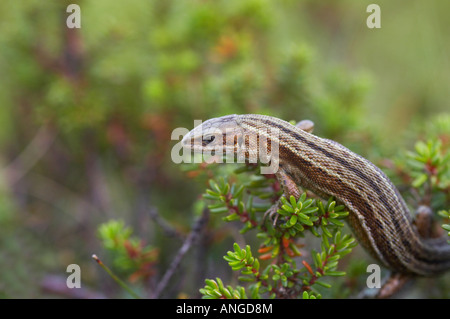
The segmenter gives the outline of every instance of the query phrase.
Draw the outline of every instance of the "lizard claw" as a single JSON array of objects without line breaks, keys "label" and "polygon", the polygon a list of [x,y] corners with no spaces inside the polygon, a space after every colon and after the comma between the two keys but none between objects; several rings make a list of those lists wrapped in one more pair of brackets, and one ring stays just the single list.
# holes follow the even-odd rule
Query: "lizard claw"
[{"label": "lizard claw", "polygon": [[263,218],[263,223],[268,218],[273,221],[273,226],[275,226],[278,220],[279,215],[277,211],[278,211],[280,204],[281,201],[279,200],[266,211]]}]

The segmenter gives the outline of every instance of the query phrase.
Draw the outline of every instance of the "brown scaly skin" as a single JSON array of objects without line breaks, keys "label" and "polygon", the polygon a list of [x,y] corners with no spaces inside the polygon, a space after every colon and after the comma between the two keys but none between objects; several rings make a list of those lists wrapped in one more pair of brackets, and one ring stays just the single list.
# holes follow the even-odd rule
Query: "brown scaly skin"
[{"label": "brown scaly skin", "polygon": [[[298,127],[287,122],[270,116],[248,114],[246,115],[230,115],[206,121],[186,135],[182,142],[183,146],[196,152],[205,152],[212,150],[237,154],[244,154],[247,159],[260,155],[259,143],[269,152],[278,148],[278,153],[272,154],[270,164],[279,169],[274,173],[283,186],[285,195],[299,197],[298,185],[310,190],[323,197],[333,196],[350,211],[348,222],[358,240],[369,253],[393,272],[393,277],[430,276],[450,270],[450,246],[443,237],[432,239],[422,235],[426,230],[418,230],[403,199],[396,188],[383,172],[372,163],[336,142],[318,137],[309,133],[311,129],[307,123]],[[387,297],[396,291],[390,287],[382,296]]]}]

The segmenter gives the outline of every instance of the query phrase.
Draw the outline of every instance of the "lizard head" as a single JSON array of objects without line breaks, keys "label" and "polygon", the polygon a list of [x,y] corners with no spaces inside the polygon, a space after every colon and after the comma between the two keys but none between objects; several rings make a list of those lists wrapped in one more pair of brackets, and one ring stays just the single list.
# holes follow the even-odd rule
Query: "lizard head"
[{"label": "lizard head", "polygon": [[185,135],[181,142],[183,147],[186,149],[192,150],[197,153],[204,153],[209,152],[210,153],[232,154],[236,153],[238,145],[242,144],[243,129],[237,124],[237,115],[228,115],[222,117],[209,119],[198,126]]}]

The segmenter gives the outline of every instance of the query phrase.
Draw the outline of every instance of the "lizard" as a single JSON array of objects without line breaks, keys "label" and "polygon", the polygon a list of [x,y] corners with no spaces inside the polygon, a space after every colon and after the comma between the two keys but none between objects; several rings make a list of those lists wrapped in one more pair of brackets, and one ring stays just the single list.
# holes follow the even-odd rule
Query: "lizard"
[{"label": "lizard", "polygon": [[[312,134],[313,123],[309,121],[300,122],[297,126],[280,119],[266,115],[250,114],[238,115],[234,114],[210,119],[204,122],[185,135],[181,142],[184,148],[197,153],[204,153],[242,154],[246,159],[258,157],[261,149],[266,148],[266,153],[277,150],[270,155],[270,164],[276,168],[275,176],[282,186],[284,194],[288,199],[292,194],[297,200],[301,194],[298,185],[323,198],[332,196],[349,210],[347,221],[356,238],[366,251],[387,268],[391,270],[391,275],[380,290],[377,296],[381,298],[393,296],[411,278],[418,276],[434,276],[450,269],[450,246],[443,237],[430,238],[420,226],[414,223],[412,216],[404,200],[397,189],[384,172],[370,161],[332,140],[322,138]],[[270,210],[273,214],[278,208],[278,202]],[[421,211],[429,213],[430,209],[422,205]]]}]

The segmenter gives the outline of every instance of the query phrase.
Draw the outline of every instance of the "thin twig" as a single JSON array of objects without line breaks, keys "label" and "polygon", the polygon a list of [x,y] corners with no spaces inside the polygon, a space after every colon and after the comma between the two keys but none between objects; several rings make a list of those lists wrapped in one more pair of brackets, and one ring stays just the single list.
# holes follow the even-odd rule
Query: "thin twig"
[{"label": "thin twig", "polygon": [[186,237],[169,224],[166,220],[161,217],[157,209],[158,208],[156,208],[152,206],[148,211],[151,218],[164,232],[167,236],[171,237],[175,237],[181,240],[185,240],[187,238]]},{"label": "thin twig", "polygon": [[164,275],[162,279],[161,279],[151,297],[154,299],[158,299],[162,292],[166,287],[169,281],[174,274],[181,262],[185,255],[189,250],[198,237],[207,221],[209,217],[209,211],[206,209],[204,209],[201,216],[197,220],[194,225],[192,230],[186,239]]},{"label": "thin twig", "polygon": [[139,296],[131,289],[118,277],[98,258],[95,254],[91,256],[113,279],[117,283],[132,296],[136,299],[141,299],[140,296]]},{"label": "thin twig", "polygon": [[21,153],[4,168],[6,176],[8,177],[10,184],[14,185],[33,168],[38,161],[45,155],[55,141],[57,134],[55,131],[48,126],[42,126],[33,138]]}]

